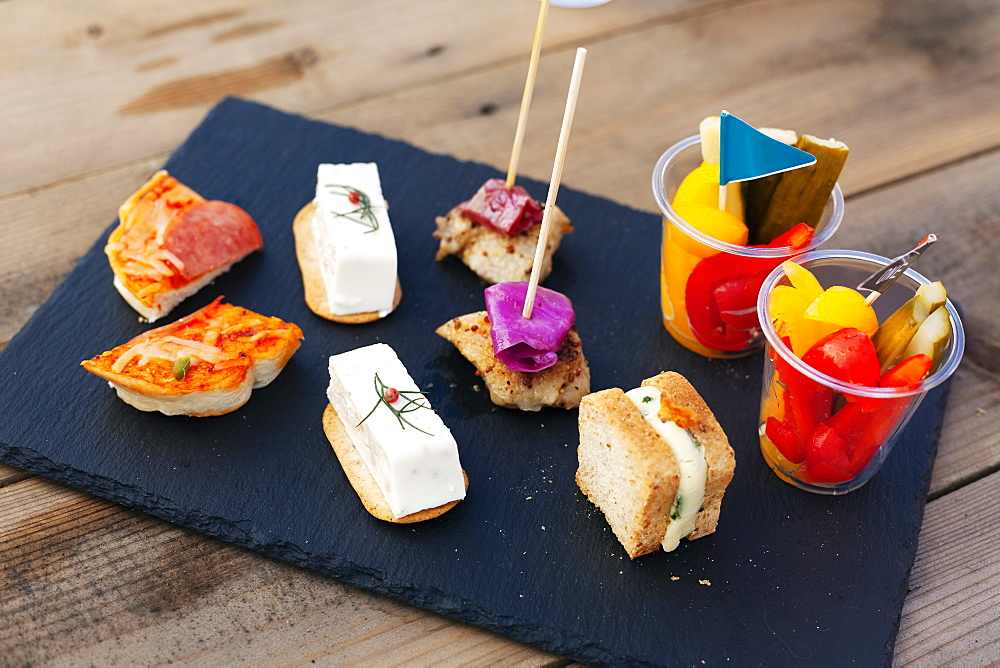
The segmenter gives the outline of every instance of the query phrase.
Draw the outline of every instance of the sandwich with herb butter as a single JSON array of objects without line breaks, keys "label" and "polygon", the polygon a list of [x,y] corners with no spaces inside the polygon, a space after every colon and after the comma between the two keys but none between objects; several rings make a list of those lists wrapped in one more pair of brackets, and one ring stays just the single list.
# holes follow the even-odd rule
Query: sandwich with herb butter
[{"label": "sandwich with herb butter", "polygon": [[726,487],[733,477],[735,458],[724,431],[700,395],[684,377],[674,372],[665,372],[643,381],[641,387],[627,392],[614,388],[586,395],[580,403],[577,483],[583,492],[604,514],[616,536],[632,559],[661,548],[669,552],[677,547],[681,538],[696,539],[715,531]]}]

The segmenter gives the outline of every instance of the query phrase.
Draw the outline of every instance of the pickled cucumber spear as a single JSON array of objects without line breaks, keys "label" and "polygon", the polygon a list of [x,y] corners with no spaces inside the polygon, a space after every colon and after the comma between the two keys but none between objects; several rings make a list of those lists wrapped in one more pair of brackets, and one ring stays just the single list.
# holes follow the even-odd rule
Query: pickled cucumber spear
[{"label": "pickled cucumber spear", "polygon": [[849,153],[848,147],[842,142],[833,139],[823,140],[811,135],[801,135],[794,146],[817,157],[814,165],[782,173],[772,193],[765,212],[759,221],[747,221],[752,229],[756,230],[754,243],[767,243],[799,223],[805,223],[815,228],[821,219],[824,209]]},{"label": "pickled cucumber spear", "polygon": [[[930,315],[945,305],[947,294],[941,281],[920,286],[914,296],[886,319],[872,338],[883,372],[910,356],[906,354],[916,334],[922,327]],[[930,347],[933,352],[933,346],[921,345],[918,340],[917,346],[925,349]],[[932,329],[927,329],[921,340],[926,339]]]},{"label": "pickled cucumber spear", "polygon": [[[786,173],[780,173],[741,183],[745,215],[744,219],[749,229],[751,243],[758,244],[766,244],[773,240],[773,237],[769,239],[761,239],[758,233],[760,223],[763,219],[775,190],[779,182]],[[795,146],[799,138],[795,131],[777,128],[760,128],[761,132],[775,139],[791,146]]]}]

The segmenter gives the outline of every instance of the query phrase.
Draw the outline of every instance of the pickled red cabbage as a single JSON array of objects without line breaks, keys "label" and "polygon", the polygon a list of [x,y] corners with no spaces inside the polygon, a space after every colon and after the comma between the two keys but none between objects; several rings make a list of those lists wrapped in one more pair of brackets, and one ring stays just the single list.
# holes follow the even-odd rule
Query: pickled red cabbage
[{"label": "pickled red cabbage", "polygon": [[532,199],[526,190],[520,186],[506,187],[505,181],[500,179],[488,179],[469,201],[459,205],[460,211],[470,218],[497,231],[510,236],[518,234],[541,221],[542,217],[542,210],[538,203]]},{"label": "pickled red cabbage", "polygon": [[491,334],[496,357],[511,370],[525,372],[538,372],[555,364],[561,347],[576,319],[570,299],[560,293],[541,287],[537,288],[531,319],[522,318],[522,313],[528,286],[527,282],[509,282],[494,285],[485,289],[486,309],[491,322]]}]

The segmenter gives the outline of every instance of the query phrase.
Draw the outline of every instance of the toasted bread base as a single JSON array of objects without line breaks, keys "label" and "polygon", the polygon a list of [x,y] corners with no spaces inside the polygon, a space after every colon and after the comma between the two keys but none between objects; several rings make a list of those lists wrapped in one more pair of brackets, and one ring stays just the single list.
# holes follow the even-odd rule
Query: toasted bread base
[{"label": "toasted bread base", "polygon": [[[644,419],[635,404],[617,387],[587,395],[581,402],[579,420],[580,431],[579,464],[576,479],[581,490],[604,514],[614,533],[631,558],[658,550],[665,534],[679,481],[679,469],[669,446]],[[726,487],[733,477],[735,466],[734,453],[722,428],[702,398],[684,377],[674,372],[665,372],[643,381],[641,385],[659,388],[662,397],[661,412],[665,404],[680,426],[689,430],[704,452],[707,468],[705,496],[688,540],[700,538],[716,530]]]},{"label": "toasted bread base", "polygon": [[138,297],[131,292],[116,274],[113,280],[113,285],[119,293],[132,308],[137,311],[146,322],[151,324],[170,313],[176,306],[208,285],[221,275],[229,270],[239,259],[232,263],[225,265],[207,273],[199,278],[176,290],[163,291],[155,295],[152,307],[148,306],[140,301]]},{"label": "toasted bread base", "polygon": [[[324,431],[348,478],[367,511],[376,518],[389,522],[406,524],[428,520],[440,516],[458,504],[457,500],[432,508],[423,510],[401,517],[395,517],[389,507],[378,485],[351,439],[348,435],[340,418],[332,405],[327,405],[322,418]],[[463,468],[463,475],[466,491],[469,485],[468,477]]]},{"label": "toasted bread base", "polygon": [[[330,313],[328,293],[320,269],[320,263],[316,248],[314,229],[314,223],[317,204],[313,201],[302,208],[297,214],[293,222],[293,232],[295,239],[296,253],[302,276],[306,303],[309,309],[317,315],[326,319],[343,324],[363,324],[378,320],[382,317],[378,311],[364,312],[355,314],[339,315]],[[395,292],[392,305],[392,310],[398,307],[402,297],[401,286],[397,277]]]}]

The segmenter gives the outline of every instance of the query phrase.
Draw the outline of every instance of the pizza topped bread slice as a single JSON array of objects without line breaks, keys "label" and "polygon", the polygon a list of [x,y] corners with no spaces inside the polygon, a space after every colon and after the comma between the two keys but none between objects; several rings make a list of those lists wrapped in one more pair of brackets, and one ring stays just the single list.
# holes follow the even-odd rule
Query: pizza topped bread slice
[{"label": "pizza topped bread slice", "polygon": [[214,200],[209,201],[161,169],[119,207],[119,225],[112,231],[105,248],[114,276],[114,285],[129,304],[151,323],[170,312],[176,305],[199,290],[248,254],[263,247],[263,239],[252,217],[241,208],[231,203]]},{"label": "pizza topped bread slice", "polygon": [[298,348],[304,335],[298,326],[275,317],[264,316],[238,306],[222,303],[221,296],[203,308],[175,322],[150,330],[127,342],[81,363],[85,369],[109,381],[123,401],[142,411],[159,411],[168,415],[190,415],[199,417],[223,414],[237,409],[249,399],[252,389],[263,387],[274,380]]}]

